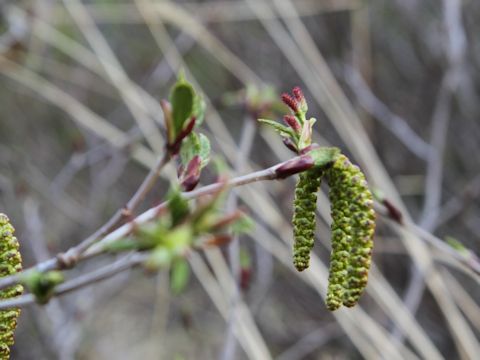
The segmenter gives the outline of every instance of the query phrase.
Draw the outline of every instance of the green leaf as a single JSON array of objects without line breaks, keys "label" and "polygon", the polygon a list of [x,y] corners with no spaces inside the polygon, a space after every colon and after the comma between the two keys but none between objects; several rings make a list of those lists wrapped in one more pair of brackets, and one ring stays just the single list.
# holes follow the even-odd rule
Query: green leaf
[{"label": "green leaf", "polygon": [[166,248],[162,246],[159,246],[153,250],[150,255],[147,259],[143,264],[147,270],[154,271],[163,266],[168,266],[172,259],[172,253]]},{"label": "green leaf", "polygon": [[199,137],[196,133],[192,132],[187,138],[182,141],[180,152],[180,157],[182,165],[186,168],[188,164],[193,158],[195,155],[199,155],[201,150],[201,146]]},{"label": "green leaf", "polygon": [[185,224],[177,227],[172,230],[164,237],[163,242],[167,248],[174,256],[183,254],[190,246],[192,242],[193,238],[193,230],[190,224]]},{"label": "green leaf", "polygon": [[50,271],[43,273],[36,270],[33,270],[26,272],[22,275],[21,280],[22,284],[35,296],[36,301],[40,304],[46,304],[52,296],[54,292],[56,286],[64,281],[64,277],[62,273],[58,271]]},{"label": "green leaf", "polygon": [[202,97],[198,95],[196,95],[194,99],[193,109],[192,111],[192,115],[195,116],[196,120],[195,126],[197,127],[200,126],[203,121],[204,121],[206,109],[206,104]]},{"label": "green leaf", "polygon": [[313,158],[316,167],[322,167],[336,160],[340,154],[340,150],[338,148],[334,147],[321,147],[319,148],[315,148],[307,153]]},{"label": "green leaf", "polygon": [[288,127],[271,120],[265,119],[258,119],[258,121],[266,124],[270,126],[281,135],[287,137],[294,139],[296,138],[296,134],[293,131],[293,130]]},{"label": "green leaf", "polygon": [[171,291],[176,295],[180,294],[185,288],[188,283],[190,276],[190,270],[187,261],[183,259],[178,259],[173,262],[171,269],[171,278],[170,283]]},{"label": "green leaf", "polygon": [[208,138],[203,134],[197,134],[192,132],[182,143],[180,151],[180,157],[182,165],[186,170],[186,168],[190,162],[196,155],[200,156],[201,161],[200,168],[204,167],[209,163],[210,159],[210,143]]},{"label": "green leaf", "polygon": [[181,222],[190,214],[190,210],[188,202],[181,194],[178,188],[172,188],[167,196],[168,202],[168,209],[170,210],[171,226],[175,226]]},{"label": "green leaf", "polygon": [[185,122],[191,117],[193,110],[194,106],[195,92],[191,84],[182,79],[179,79],[172,89],[170,96],[170,101],[172,108],[172,113],[174,132],[175,138],[183,128]]},{"label": "green leaf", "polygon": [[316,121],[316,118],[312,118],[307,121],[303,122],[303,125],[301,134],[298,143],[298,148],[301,150],[310,145],[312,141],[312,131],[313,125]]},{"label": "green leaf", "polygon": [[154,222],[144,224],[137,229],[136,228],[134,240],[138,243],[137,248],[139,250],[147,250],[155,247],[163,241],[165,234],[167,234],[169,230],[170,224],[165,224],[165,220],[163,222],[161,217],[159,220]]},{"label": "green leaf", "polygon": [[210,152],[211,150],[209,138],[203,134],[199,134],[199,141],[200,149],[198,155],[200,156],[201,160],[201,168],[205,167],[209,162],[210,160]]}]

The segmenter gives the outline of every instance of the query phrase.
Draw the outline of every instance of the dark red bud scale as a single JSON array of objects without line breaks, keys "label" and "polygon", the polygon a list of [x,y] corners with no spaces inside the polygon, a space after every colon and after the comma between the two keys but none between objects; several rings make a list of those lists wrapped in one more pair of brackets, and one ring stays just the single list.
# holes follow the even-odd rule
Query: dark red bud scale
[{"label": "dark red bud scale", "polygon": [[190,161],[185,169],[183,179],[181,179],[181,184],[185,191],[190,191],[194,189],[199,182],[201,166],[201,159],[199,155],[195,155]]},{"label": "dark red bud scale", "polygon": [[278,178],[282,179],[300,172],[306,171],[307,170],[314,166],[314,161],[312,157],[308,155],[304,155],[286,162],[275,170]]},{"label": "dark red bud scale", "polygon": [[288,149],[297,154],[298,152],[298,150],[296,146],[293,141],[290,138],[284,137],[283,136],[282,140],[284,144]]}]

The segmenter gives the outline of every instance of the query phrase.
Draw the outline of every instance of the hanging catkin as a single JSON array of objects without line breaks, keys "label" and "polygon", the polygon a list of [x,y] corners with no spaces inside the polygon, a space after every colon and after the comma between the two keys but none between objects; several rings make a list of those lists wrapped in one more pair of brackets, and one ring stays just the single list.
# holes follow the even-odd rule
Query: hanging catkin
[{"label": "hanging catkin", "polygon": [[[14,228],[10,223],[8,217],[4,214],[0,213],[0,277],[11,275],[21,270],[21,256],[19,250],[19,243],[14,235]],[[5,360],[9,359],[10,349],[14,341],[13,336],[20,310],[18,309],[11,309],[0,311],[0,359]],[[7,299],[21,295],[23,289],[21,285],[16,285],[6,289],[0,290],[0,299]]]}]

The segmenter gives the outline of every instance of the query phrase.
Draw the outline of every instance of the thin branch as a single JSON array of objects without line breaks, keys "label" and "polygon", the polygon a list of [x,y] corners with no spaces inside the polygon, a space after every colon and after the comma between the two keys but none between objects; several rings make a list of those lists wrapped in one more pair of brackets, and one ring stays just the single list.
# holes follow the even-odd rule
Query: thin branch
[{"label": "thin branch", "polygon": [[[126,256],[115,262],[83,275],[68,281],[58,286],[57,287],[53,295],[55,297],[60,296],[93,284],[111,277],[121,272],[132,268],[142,263],[149,254],[134,253]],[[35,303],[35,296],[32,294],[27,294],[16,298],[0,301],[0,310],[4,310],[10,308],[21,308]]]},{"label": "thin branch", "polygon": [[[224,182],[214,183],[183,194],[184,197],[188,200],[214,193],[222,188],[239,186],[265,180],[274,180],[279,178],[275,170],[286,163],[299,158],[297,157],[272,166],[269,168],[231,179]],[[113,221],[109,221],[105,225],[83,241],[78,245],[83,249],[86,246],[81,244],[88,244],[93,245],[79,255],[77,261],[103,253],[103,245],[107,244],[127,236],[132,230],[132,223],[125,224],[103,237],[102,241],[95,242],[99,234],[103,234]],[[147,222],[156,218],[162,209],[166,207],[167,203],[165,202],[157,206],[149,209],[134,219],[132,222],[137,225]],[[44,261],[25,271],[35,269],[42,272],[51,270],[58,269],[60,264],[57,257]],[[0,279],[0,289],[14,285],[20,281],[21,274],[17,273]],[[71,253],[75,254],[78,251],[73,247],[65,253]]]}]

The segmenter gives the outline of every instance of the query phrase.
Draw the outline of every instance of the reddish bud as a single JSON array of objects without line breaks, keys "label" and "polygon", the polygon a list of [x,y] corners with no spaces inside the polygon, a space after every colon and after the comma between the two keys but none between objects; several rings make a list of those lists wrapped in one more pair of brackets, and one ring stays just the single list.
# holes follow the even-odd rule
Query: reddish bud
[{"label": "reddish bud", "polygon": [[293,141],[290,138],[284,137],[283,136],[282,140],[284,144],[288,149],[297,154],[298,152],[298,150],[296,146]]},{"label": "reddish bud", "polygon": [[383,199],[382,203],[385,207],[387,209],[388,215],[390,218],[400,224],[403,224],[403,215],[401,211],[387,199]]},{"label": "reddish bud", "polygon": [[284,118],[283,117],[285,123],[293,129],[296,133],[300,134],[301,132],[301,126],[298,120],[292,115],[285,115]]},{"label": "reddish bud", "polygon": [[299,104],[300,110],[305,113],[307,112],[308,108],[306,100],[303,93],[301,89],[297,85],[292,91],[294,96],[296,100]]},{"label": "reddish bud", "polygon": [[190,191],[194,189],[199,182],[200,174],[200,170],[201,160],[200,156],[196,155],[190,161],[187,166],[184,172],[181,180],[181,184],[185,191]]},{"label": "reddish bud", "polygon": [[193,190],[197,185],[199,181],[199,175],[192,175],[185,178],[184,179],[181,183],[181,185],[185,192],[188,192]]},{"label": "reddish bud", "polygon": [[294,113],[298,113],[299,111],[299,105],[297,101],[288,94],[286,93],[285,93],[281,95],[282,102],[283,101]]},{"label": "reddish bud", "polygon": [[299,157],[286,162],[275,170],[276,174],[279,179],[285,178],[294,174],[305,171],[314,166],[314,161],[312,157],[308,155],[303,155]]},{"label": "reddish bud", "polygon": [[302,91],[300,87],[296,86],[297,87],[294,87],[292,91],[294,96],[297,101],[301,103],[301,102],[305,101],[305,98]]}]

